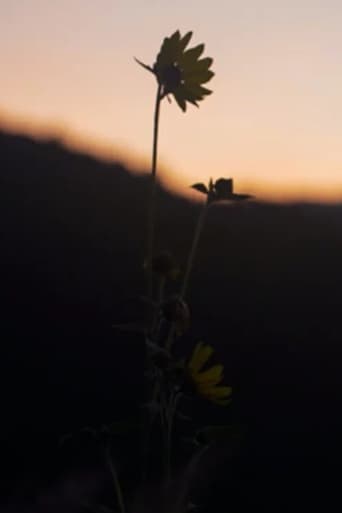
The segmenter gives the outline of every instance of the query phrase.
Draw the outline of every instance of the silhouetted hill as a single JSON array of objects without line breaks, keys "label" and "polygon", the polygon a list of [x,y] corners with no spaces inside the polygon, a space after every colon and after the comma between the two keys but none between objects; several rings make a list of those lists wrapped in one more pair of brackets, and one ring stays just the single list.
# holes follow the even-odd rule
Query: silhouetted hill
[{"label": "silhouetted hill", "polygon": [[[24,469],[34,463],[42,469],[38,453],[42,447],[51,447],[53,437],[84,425],[108,421],[140,399],[142,346],[138,338],[132,352],[132,340],[118,335],[110,326],[138,314],[132,298],[144,290],[142,270],[146,203],[148,194],[146,178],[132,174],[120,164],[104,162],[67,150],[54,141],[41,142],[0,132],[1,265],[2,318],[1,367],[3,459],[8,480],[18,469],[18,456]],[[226,378],[234,387],[234,399],[230,415],[248,427],[248,435],[236,474],[233,495],[243,508],[265,511],[323,511],[328,501],[331,512],[337,492],[332,480],[339,475],[341,418],[341,354],[342,206],[296,204],[284,205],[249,203],[230,206],[218,206],[210,211],[192,276],[189,297],[193,320],[189,341],[201,337],[217,346],[226,366]],[[200,207],[160,190],[158,231],[160,248],[171,248],[183,267]],[[295,493],[299,493],[298,507],[291,507]],[[248,489],[249,499],[244,498],[243,487]],[[13,459],[13,447],[20,447]]]}]

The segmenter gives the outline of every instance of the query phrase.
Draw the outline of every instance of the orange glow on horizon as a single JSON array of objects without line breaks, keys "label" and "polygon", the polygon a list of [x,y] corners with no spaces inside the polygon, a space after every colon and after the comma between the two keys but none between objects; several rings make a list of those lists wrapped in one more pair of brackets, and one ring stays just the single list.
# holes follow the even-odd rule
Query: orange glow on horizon
[{"label": "orange glow on horizon", "polygon": [[201,102],[199,110],[190,105],[185,114],[173,103],[164,102],[161,109],[158,153],[158,177],[165,187],[184,196],[201,201],[201,195],[190,191],[191,184],[221,177],[233,177],[236,191],[250,193],[262,201],[295,201],[342,202],[342,69],[341,65],[342,31],[342,2],[321,0],[247,0],[241,3],[218,0],[213,4],[206,1],[140,2],[136,0],[61,0],[57,2],[4,0],[1,5],[0,30],[1,87],[0,94],[0,122],[10,130],[58,140],[66,146],[108,160],[120,161],[134,172],[148,172],[150,166],[156,79],[134,62],[134,56],[152,66],[164,37],[179,29],[181,33],[194,31],[190,46],[205,44],[203,56],[212,57],[214,76],[207,86],[214,93]]},{"label": "orange glow on horizon", "polygon": [[[134,173],[148,173],[150,163],[148,157],[140,155],[130,148],[119,148],[112,144],[76,133],[64,127],[59,127],[52,124],[42,124],[0,111],[0,129],[12,134],[28,136],[38,140],[54,139],[68,149],[91,155],[100,160],[104,160],[108,162],[117,162],[122,164]],[[314,185],[310,183],[291,184],[283,181],[277,184],[266,181],[243,180],[235,181],[236,192],[246,192],[253,195],[257,201],[282,202],[301,202],[338,203],[342,201],[342,185],[338,188],[327,183],[324,187],[321,182]],[[184,177],[161,162],[158,168],[160,181],[167,190],[185,197],[193,201],[201,201],[202,195],[184,184]],[[207,177],[215,179],[222,175],[212,173]]]}]

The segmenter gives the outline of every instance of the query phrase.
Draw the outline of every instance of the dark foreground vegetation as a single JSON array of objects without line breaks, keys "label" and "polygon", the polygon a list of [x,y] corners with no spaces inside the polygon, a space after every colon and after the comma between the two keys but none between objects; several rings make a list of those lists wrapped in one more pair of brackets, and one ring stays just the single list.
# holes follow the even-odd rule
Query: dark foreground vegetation
[{"label": "dark foreground vegetation", "polygon": [[[86,434],[59,446],[62,435],[130,415],[142,400],[143,345],[139,336],[125,335],[114,330],[111,325],[138,318],[139,310],[135,294],[144,290],[142,268],[147,186],[145,178],[131,175],[124,167],[67,151],[53,141],[36,142],[28,138],[0,133],[1,333],[0,383],[1,387],[0,459],[3,511],[80,512],[82,503],[95,501],[103,493],[111,494],[110,484],[96,447]],[[224,363],[226,382],[234,387],[233,403],[220,416],[239,426],[238,443],[221,447],[198,482],[199,490],[206,483],[210,492],[203,500],[209,511],[318,512],[341,511],[341,405],[342,379],[341,316],[342,206],[302,204],[282,205],[253,203],[212,208],[205,227],[188,292],[193,322],[187,338],[214,344]],[[158,242],[161,249],[171,249],[183,268],[199,207],[161,190]],[[132,467],[124,472],[133,472],[135,447],[131,447]]]}]

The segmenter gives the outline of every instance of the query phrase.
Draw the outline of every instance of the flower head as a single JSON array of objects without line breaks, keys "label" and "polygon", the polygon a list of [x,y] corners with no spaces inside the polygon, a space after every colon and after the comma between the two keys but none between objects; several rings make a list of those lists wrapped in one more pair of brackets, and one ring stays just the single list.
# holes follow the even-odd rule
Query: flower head
[{"label": "flower head", "polygon": [[188,370],[190,377],[198,392],[201,396],[219,405],[225,405],[229,403],[232,392],[232,388],[231,387],[219,385],[223,379],[223,365],[218,364],[210,367],[205,370],[203,368],[213,353],[213,348],[209,345],[205,345],[200,341],[196,346],[188,363]]},{"label": "flower head", "polygon": [[192,36],[192,32],[188,32],[182,38],[178,30],[169,37],[165,37],[153,67],[148,66],[136,59],[138,63],[155,75],[161,90],[161,98],[171,94],[175,99],[180,108],[185,112],[187,101],[197,106],[197,102],[203,100],[205,96],[213,93],[201,85],[210,80],[215,74],[209,69],[213,63],[213,59],[208,57],[199,59],[204,50],[204,44],[198,45],[192,48],[186,49]]},{"label": "flower head", "polygon": [[202,183],[196,183],[190,187],[202,193],[207,195],[208,199],[208,203],[211,203],[219,201],[239,201],[249,199],[253,197],[248,194],[240,194],[233,192],[233,178],[220,178],[214,182],[210,179],[208,187]]}]

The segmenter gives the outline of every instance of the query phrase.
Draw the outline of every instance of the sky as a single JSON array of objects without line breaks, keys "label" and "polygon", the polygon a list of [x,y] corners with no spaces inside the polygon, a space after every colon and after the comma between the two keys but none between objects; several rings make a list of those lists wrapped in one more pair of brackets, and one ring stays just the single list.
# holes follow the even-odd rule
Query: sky
[{"label": "sky", "polygon": [[254,194],[260,199],[342,201],[342,2],[338,0],[171,0],[0,0],[0,124],[34,133],[48,133],[89,151],[124,159],[131,167],[148,169],[150,165],[153,112],[156,84],[154,77],[135,63],[134,56],[152,65],[164,38],[179,29],[182,34],[190,30],[194,32],[190,47],[205,42],[204,56],[213,57],[215,77],[206,85],[214,91],[197,108],[190,105],[185,114],[173,103],[163,102],[161,112],[159,150],[159,176],[168,187],[186,194],[192,183],[222,177],[233,177],[236,191]]}]

